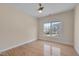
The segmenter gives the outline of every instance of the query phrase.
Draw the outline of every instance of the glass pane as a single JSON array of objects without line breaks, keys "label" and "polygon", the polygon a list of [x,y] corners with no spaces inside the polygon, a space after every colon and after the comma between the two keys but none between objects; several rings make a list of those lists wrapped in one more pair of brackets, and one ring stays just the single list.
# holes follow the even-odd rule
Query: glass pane
[{"label": "glass pane", "polygon": [[51,34],[53,35],[58,34],[59,26],[59,24],[62,22],[52,22],[52,27],[51,31],[52,33]]},{"label": "glass pane", "polygon": [[45,23],[44,26],[44,32],[45,34],[49,34],[50,33],[50,29],[51,23]]}]

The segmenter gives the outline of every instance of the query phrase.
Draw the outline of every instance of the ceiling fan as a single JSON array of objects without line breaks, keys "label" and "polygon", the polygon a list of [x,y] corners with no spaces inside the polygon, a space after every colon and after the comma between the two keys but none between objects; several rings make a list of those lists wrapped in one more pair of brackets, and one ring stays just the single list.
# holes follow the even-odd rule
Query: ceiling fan
[{"label": "ceiling fan", "polygon": [[39,5],[38,12],[41,13],[42,13],[42,12],[44,8],[40,2]]}]

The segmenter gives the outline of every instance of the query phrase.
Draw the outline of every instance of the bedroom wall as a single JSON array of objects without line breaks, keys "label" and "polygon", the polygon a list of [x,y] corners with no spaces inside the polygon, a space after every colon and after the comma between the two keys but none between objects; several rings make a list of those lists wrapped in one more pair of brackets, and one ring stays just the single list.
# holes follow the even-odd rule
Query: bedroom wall
[{"label": "bedroom wall", "polygon": [[[74,33],[73,35],[74,32],[73,33],[74,30],[74,10],[68,10],[70,11],[63,12],[56,14],[43,17],[39,18],[38,19],[38,28],[39,26],[38,31],[38,38],[44,40],[54,41],[57,42],[66,44],[71,45],[73,45],[74,38],[73,40],[74,36]],[[56,19],[62,22],[63,26],[62,25],[63,29],[62,32],[63,32],[61,37],[59,38],[53,37],[49,37],[45,35],[47,34],[44,34],[43,29],[43,23],[51,21],[54,21],[52,20]]]},{"label": "bedroom wall", "polygon": [[2,51],[15,46],[18,45],[28,42],[33,41],[37,39],[37,24],[36,21],[37,23],[36,19],[31,16],[30,16],[23,12],[18,9],[17,9],[14,7],[10,5],[6,4],[0,4],[0,51]]},{"label": "bedroom wall", "polygon": [[74,30],[74,37],[75,35],[74,40],[74,47],[77,53],[79,54],[79,4],[78,4],[75,9],[75,23],[74,21],[75,25],[75,30],[74,28],[75,32]]}]

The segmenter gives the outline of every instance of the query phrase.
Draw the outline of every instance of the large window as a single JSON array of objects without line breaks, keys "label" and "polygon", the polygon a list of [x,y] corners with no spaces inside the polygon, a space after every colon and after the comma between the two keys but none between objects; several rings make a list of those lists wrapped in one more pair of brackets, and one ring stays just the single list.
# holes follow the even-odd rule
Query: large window
[{"label": "large window", "polygon": [[62,22],[50,22],[48,23],[44,23],[44,33],[47,35],[56,35],[60,32],[58,32],[60,28],[60,23]]}]

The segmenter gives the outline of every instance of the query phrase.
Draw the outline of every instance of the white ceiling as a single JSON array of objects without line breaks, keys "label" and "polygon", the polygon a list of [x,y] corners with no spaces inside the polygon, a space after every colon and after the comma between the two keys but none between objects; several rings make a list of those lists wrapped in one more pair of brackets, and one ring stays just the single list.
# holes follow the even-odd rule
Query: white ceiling
[{"label": "white ceiling", "polygon": [[24,4],[13,4],[17,7],[15,8],[18,8],[26,13],[27,13],[32,16],[37,17],[41,17],[46,16],[52,14],[63,12],[69,10],[73,9],[74,8],[76,4],[72,3],[45,3],[41,4],[44,6],[44,9],[42,13],[40,15],[40,12],[39,14],[37,10],[39,7],[37,3],[26,3]]}]

